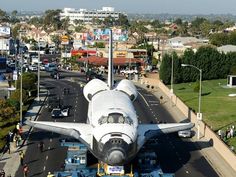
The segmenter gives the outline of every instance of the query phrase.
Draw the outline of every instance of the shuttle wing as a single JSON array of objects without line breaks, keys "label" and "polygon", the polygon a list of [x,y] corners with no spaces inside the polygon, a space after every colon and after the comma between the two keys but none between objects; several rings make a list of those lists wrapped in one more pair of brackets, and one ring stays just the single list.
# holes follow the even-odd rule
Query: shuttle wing
[{"label": "shuttle wing", "polygon": [[57,122],[39,121],[26,121],[25,123],[30,126],[44,130],[54,132],[60,134],[66,135],[74,138],[79,140],[87,146],[89,147],[87,148],[91,148],[92,142],[92,137],[91,135],[92,129],[91,125],[83,123],[73,123]]},{"label": "shuttle wing", "polygon": [[166,133],[170,133],[177,132],[183,130],[190,129],[195,125],[192,123],[168,123],[166,124],[139,124],[138,131],[138,149],[140,149],[146,141],[152,138],[160,135]]}]

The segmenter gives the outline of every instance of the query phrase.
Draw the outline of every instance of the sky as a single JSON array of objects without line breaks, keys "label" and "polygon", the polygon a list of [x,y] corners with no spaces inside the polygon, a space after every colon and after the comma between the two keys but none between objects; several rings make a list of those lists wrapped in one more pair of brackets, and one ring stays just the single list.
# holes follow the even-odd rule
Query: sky
[{"label": "sky", "polygon": [[100,9],[104,6],[110,6],[114,7],[116,11],[120,11],[128,13],[153,13],[158,14],[162,13],[179,14],[231,14],[236,15],[236,0],[0,0],[0,9],[7,11],[17,10],[18,11],[24,10],[29,11],[44,11],[48,9],[61,9],[65,7],[69,7],[78,9],[81,8],[85,8],[89,10],[94,9]]}]

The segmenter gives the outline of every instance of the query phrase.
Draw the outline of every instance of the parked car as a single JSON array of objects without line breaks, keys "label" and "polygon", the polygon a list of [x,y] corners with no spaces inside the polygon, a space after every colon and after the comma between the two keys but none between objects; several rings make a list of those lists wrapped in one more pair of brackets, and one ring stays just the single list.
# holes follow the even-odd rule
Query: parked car
[{"label": "parked car", "polygon": [[104,81],[105,79],[102,74],[98,74],[98,73],[92,71],[88,71],[86,74],[86,81],[89,81],[96,78],[97,79],[99,79]]},{"label": "parked car", "polygon": [[40,67],[40,69],[41,71],[45,71],[45,65],[41,64]]},{"label": "parked car", "polygon": [[45,65],[45,70],[49,72],[51,72],[55,70],[57,70],[57,65],[53,63],[49,63]]},{"label": "parked car", "polygon": [[58,108],[54,108],[51,113],[51,117],[54,118],[58,118],[65,117],[69,116],[69,108],[62,109]]},{"label": "parked car", "polygon": [[178,131],[178,136],[180,137],[187,138],[191,138],[192,134],[192,131],[190,130],[181,130],[183,131]]},{"label": "parked car", "polygon": [[138,74],[138,70],[136,69],[126,69],[124,70],[120,70],[120,74],[126,75],[127,74]]},{"label": "parked car", "polygon": [[31,65],[28,67],[30,71],[37,71],[38,69],[36,65]]}]

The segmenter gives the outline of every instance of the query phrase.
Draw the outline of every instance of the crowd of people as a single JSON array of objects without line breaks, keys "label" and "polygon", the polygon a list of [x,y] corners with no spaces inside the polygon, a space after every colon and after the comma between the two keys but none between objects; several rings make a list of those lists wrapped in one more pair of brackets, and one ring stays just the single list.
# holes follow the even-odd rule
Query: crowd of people
[{"label": "crowd of people", "polygon": [[19,147],[21,145],[22,139],[22,128],[19,122],[16,126],[15,130],[13,132],[10,130],[6,137],[6,141],[5,152],[8,152],[10,155],[11,151],[11,147],[10,143],[13,142],[15,146],[15,148]]},{"label": "crowd of people", "polygon": [[236,126],[232,125],[226,128],[228,129],[225,130],[219,129],[218,132],[218,136],[224,141],[225,141],[235,136],[235,127]]}]

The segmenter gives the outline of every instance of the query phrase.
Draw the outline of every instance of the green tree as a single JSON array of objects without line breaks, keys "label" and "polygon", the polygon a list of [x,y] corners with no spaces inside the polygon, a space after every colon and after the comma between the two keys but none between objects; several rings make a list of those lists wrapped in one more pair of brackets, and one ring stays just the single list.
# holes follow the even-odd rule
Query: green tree
[{"label": "green tree", "polygon": [[115,23],[115,21],[114,17],[110,16],[108,16],[104,18],[103,24],[107,27],[112,27]]},{"label": "green tree", "polygon": [[[195,61],[194,57],[195,59],[195,55],[193,50],[191,49],[187,49],[186,51],[185,49],[184,55],[182,57],[182,63],[185,64],[193,64],[194,60]],[[189,67],[185,67],[183,68],[182,69],[182,78],[183,82],[189,82],[195,79],[194,77],[193,79],[193,73],[197,71],[191,70],[193,69]]]},{"label": "green tree", "polygon": [[159,75],[161,80],[162,80],[164,84],[170,84],[171,76],[171,56],[167,54],[166,53],[163,57],[162,62],[160,67],[160,71],[159,74],[161,75]]},{"label": "green tree", "polygon": [[7,22],[9,22],[9,17],[6,12],[0,9],[0,23]]},{"label": "green tree", "polygon": [[202,34],[202,36],[207,37],[209,36],[211,30],[213,30],[214,26],[208,21],[206,20],[202,22],[199,27],[200,27],[200,30]]},{"label": "green tree", "polygon": [[121,14],[119,14],[119,17],[117,21],[116,22],[117,25],[122,26],[122,28],[126,29],[130,26],[129,21],[127,17],[127,15]]},{"label": "green tree", "polygon": [[95,42],[94,47],[101,48],[105,48],[105,46],[104,42]]},{"label": "green tree", "polygon": [[210,35],[209,39],[211,44],[216,45],[214,46],[219,46],[228,44],[229,39],[227,35],[228,34],[222,33],[215,33],[211,35]]},{"label": "green tree", "polygon": [[69,28],[70,21],[69,17],[67,17],[63,19],[62,18],[61,23],[62,29],[68,31],[68,26]]},{"label": "green tree", "polygon": [[18,30],[19,31],[21,27],[21,24],[16,24],[12,29],[12,36],[15,40],[19,35],[19,34]]},{"label": "green tree", "polygon": [[34,17],[29,20],[29,24],[31,24],[38,28],[39,27],[43,25],[43,18],[41,17]]},{"label": "green tree", "polygon": [[17,18],[17,12],[18,14],[17,10],[13,10],[11,13],[11,18],[10,19],[11,23],[16,23],[21,21],[18,19]]},{"label": "green tree", "polygon": [[231,66],[230,71],[231,76],[232,75],[236,75],[236,64],[235,64]]},{"label": "green tree", "polygon": [[55,9],[57,10],[49,10],[45,11],[45,15],[43,21],[44,27],[45,29],[52,28],[54,29],[52,30],[56,30],[61,29],[62,23],[60,19],[60,15],[61,11],[60,9]]},{"label": "green tree", "polygon": [[161,22],[158,20],[156,19],[152,21],[151,24],[153,28],[161,28],[162,26]]},{"label": "green tree", "polygon": [[173,23],[174,23],[181,26],[183,23],[181,18],[177,18]]},{"label": "green tree", "polygon": [[0,121],[3,121],[12,117],[13,117],[16,112],[15,113],[15,108],[8,103],[7,100],[3,99],[0,99]]},{"label": "green tree", "polygon": [[208,21],[204,18],[199,17],[195,18],[192,22],[192,26],[196,28],[200,27],[200,25],[206,21]]},{"label": "green tree", "polygon": [[[36,89],[36,85],[35,85],[37,81],[37,75],[33,73],[29,72],[25,72],[27,73],[23,73],[22,82],[23,83],[22,86],[23,89],[29,91],[35,90]],[[17,88],[20,88],[20,78],[17,82]]]},{"label": "green tree", "polygon": [[[21,94],[20,89],[17,89],[11,94],[10,99],[18,102],[19,104],[20,102],[20,92]],[[28,97],[27,91],[23,89],[22,90],[22,101],[24,105],[27,101]]]}]

